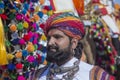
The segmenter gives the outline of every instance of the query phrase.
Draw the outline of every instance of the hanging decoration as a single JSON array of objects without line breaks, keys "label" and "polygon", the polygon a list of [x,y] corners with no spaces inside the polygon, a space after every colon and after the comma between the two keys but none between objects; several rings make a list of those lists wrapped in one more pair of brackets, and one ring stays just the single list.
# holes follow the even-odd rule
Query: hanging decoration
[{"label": "hanging decoration", "polygon": [[117,53],[115,49],[112,44],[111,38],[109,34],[110,31],[109,30],[107,26],[103,20],[97,16],[93,15],[91,21],[92,21],[92,25],[89,31],[91,36],[92,36],[93,40],[94,40],[96,47],[96,65],[98,65],[103,68],[111,74],[115,74],[116,72],[115,58],[117,55]]},{"label": "hanging decoration", "polygon": [[[3,45],[5,42],[4,52],[0,52],[1,53],[3,54],[4,58],[3,57],[2,61],[0,57],[0,61],[4,62],[5,65],[2,65],[2,63],[0,63],[0,80],[27,80],[28,76],[30,72],[38,69],[47,64],[46,59],[45,61],[46,53],[46,46],[47,40],[45,35],[43,31],[45,24],[46,21],[49,16],[53,14],[52,8],[50,4],[49,0],[0,0],[0,16],[3,22],[3,24],[4,32],[0,32],[6,35],[0,39],[1,40],[5,39],[4,40],[2,43]],[[2,24],[0,24],[0,30],[2,30]],[[0,48],[2,48],[1,46]],[[6,47],[6,51],[5,49]]]}]

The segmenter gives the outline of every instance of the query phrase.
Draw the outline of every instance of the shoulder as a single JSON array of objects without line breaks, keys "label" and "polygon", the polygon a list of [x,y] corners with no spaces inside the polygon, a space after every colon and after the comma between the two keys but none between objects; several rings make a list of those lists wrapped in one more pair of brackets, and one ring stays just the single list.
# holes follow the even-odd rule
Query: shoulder
[{"label": "shoulder", "polygon": [[90,71],[94,66],[85,62],[81,61],[80,62],[80,66],[79,64],[80,70],[86,71]]},{"label": "shoulder", "polygon": [[109,74],[103,69],[98,66],[94,66],[91,70],[90,73],[90,79],[93,80],[115,80],[115,77]]},{"label": "shoulder", "polygon": [[91,65],[82,61],[80,61],[79,70],[75,75],[75,79],[73,80],[80,80],[78,79],[85,80],[91,80],[89,78],[90,72],[93,67],[93,65]]},{"label": "shoulder", "polygon": [[[46,71],[49,66],[47,65],[43,67],[34,71],[35,72],[30,72],[29,77],[30,78],[26,80],[32,80],[30,79],[32,76],[33,80],[38,80],[39,77]],[[33,74],[34,74],[34,75],[33,76]]]}]

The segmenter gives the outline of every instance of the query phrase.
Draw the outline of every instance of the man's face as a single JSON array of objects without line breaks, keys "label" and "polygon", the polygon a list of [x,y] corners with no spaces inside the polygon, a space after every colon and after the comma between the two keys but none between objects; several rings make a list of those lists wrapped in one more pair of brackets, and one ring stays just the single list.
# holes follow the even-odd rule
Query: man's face
[{"label": "man's face", "polygon": [[64,61],[71,56],[72,52],[71,50],[71,46],[70,42],[71,44],[69,37],[66,35],[61,31],[57,29],[51,29],[48,33],[48,38],[47,36],[48,40],[48,44],[47,47],[48,45],[47,50],[47,60],[51,62],[52,62],[56,61],[54,62],[58,61],[56,62],[63,61]]}]

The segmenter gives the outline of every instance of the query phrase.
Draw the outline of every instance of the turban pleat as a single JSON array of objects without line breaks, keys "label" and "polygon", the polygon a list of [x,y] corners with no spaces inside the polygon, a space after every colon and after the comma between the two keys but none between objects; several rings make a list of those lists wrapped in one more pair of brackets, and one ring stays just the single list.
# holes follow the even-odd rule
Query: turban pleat
[{"label": "turban pleat", "polygon": [[68,12],[64,12],[66,13],[57,13],[53,15],[47,20],[46,27],[45,26],[46,30],[45,28],[46,32],[47,33],[52,27],[53,29],[53,27],[58,29],[62,31],[67,34],[67,35],[71,37],[75,37],[79,39],[81,39],[84,35],[85,34],[83,22],[79,20],[81,19]]}]

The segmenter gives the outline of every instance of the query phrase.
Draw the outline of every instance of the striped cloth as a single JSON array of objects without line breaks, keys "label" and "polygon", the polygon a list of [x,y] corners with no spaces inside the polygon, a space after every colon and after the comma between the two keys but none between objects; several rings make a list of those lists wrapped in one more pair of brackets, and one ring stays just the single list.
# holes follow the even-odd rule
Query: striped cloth
[{"label": "striped cloth", "polygon": [[71,13],[69,12],[66,12],[62,13],[57,13],[53,15],[47,20],[46,27],[45,26],[46,30],[45,28],[47,34],[48,32],[51,28],[56,28],[62,31],[67,34],[67,35],[71,37],[75,37],[79,39],[83,38],[83,37],[85,34],[83,22],[80,21],[80,19]]},{"label": "striped cloth", "polygon": [[115,80],[115,77],[114,77],[110,75],[101,68],[97,66],[93,67],[93,68],[90,72],[90,80]]}]

